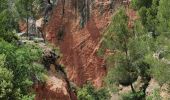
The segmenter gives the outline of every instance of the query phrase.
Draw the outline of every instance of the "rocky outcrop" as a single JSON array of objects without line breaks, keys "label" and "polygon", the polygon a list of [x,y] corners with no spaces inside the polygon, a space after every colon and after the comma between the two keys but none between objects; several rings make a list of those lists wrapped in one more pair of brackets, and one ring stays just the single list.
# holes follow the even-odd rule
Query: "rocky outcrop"
[{"label": "rocky outcrop", "polygon": [[149,96],[153,96],[153,99],[157,99],[155,96],[154,98],[155,94],[155,90],[158,94],[156,95],[159,95],[162,100],[169,100],[170,98],[169,85],[167,84],[163,84],[161,85],[158,83],[159,82],[154,79],[151,79],[150,83],[149,81],[149,86],[147,87],[146,92],[147,94],[145,95]]},{"label": "rocky outcrop", "polygon": [[160,88],[160,86],[156,80],[152,79],[151,80],[149,83],[149,85],[146,90],[146,94],[147,96],[151,95],[154,91],[155,90],[159,90]]},{"label": "rocky outcrop", "polygon": [[36,92],[36,98],[34,99],[39,100],[44,100],[42,99],[51,100],[71,100],[70,97],[70,96],[67,90],[67,86],[65,81],[56,77],[57,76],[50,75],[48,78],[47,82],[45,83],[47,84],[41,85],[40,84],[35,88]]},{"label": "rocky outcrop", "polygon": [[160,96],[161,96],[163,100],[170,100],[170,89],[169,91],[170,87],[168,84],[163,84],[160,90]]},{"label": "rocky outcrop", "polygon": [[44,52],[43,63],[45,67],[48,71],[47,79],[45,83],[38,83],[34,86],[35,92],[36,90],[36,95],[35,99],[38,100],[69,100],[77,100],[77,99],[74,93],[71,89],[69,81],[66,74],[65,73],[61,66],[58,64],[57,59],[59,58],[53,51],[49,49],[45,51]]}]

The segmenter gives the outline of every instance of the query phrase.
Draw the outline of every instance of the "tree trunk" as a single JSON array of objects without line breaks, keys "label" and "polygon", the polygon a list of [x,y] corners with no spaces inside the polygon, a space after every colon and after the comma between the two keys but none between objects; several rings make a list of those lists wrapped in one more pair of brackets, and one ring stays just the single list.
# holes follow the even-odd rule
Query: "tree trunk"
[{"label": "tree trunk", "polygon": [[29,28],[28,24],[29,26],[28,17],[28,13],[27,16],[27,37],[29,37],[29,32],[28,34],[29,30],[28,28]]},{"label": "tree trunk", "polygon": [[[129,71],[129,66],[128,53],[127,41],[128,40],[124,39],[125,45],[125,51],[126,57],[126,61],[128,68]],[[132,81],[131,74],[129,79],[131,82],[131,84],[130,84],[132,92],[135,93],[136,92],[133,86]],[[131,70],[131,69],[130,68],[130,70]]]},{"label": "tree trunk", "polygon": [[130,84],[132,92],[135,93],[136,92],[134,88],[132,83]]},{"label": "tree trunk", "polygon": [[28,34],[29,30],[29,26],[28,17],[28,2],[26,5],[27,14],[26,18],[27,22],[27,36],[29,39],[29,32]]}]

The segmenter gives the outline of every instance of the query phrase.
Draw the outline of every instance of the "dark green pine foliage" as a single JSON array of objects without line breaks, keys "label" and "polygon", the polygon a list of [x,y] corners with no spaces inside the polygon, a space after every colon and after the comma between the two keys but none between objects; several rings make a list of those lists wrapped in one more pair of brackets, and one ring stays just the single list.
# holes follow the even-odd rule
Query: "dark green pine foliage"
[{"label": "dark green pine foliage", "polygon": [[[112,47],[105,47],[110,49],[114,54],[109,56],[108,62],[107,66],[109,70],[106,79],[106,83],[110,86],[114,86],[114,84],[120,84],[126,86],[131,86],[132,93],[134,97],[132,98],[135,99],[143,99],[145,96],[145,91],[147,86],[150,79],[150,76],[149,71],[150,65],[145,60],[145,56],[149,53],[150,49],[150,43],[152,43],[148,34],[147,33],[146,29],[142,26],[142,24],[140,20],[135,21],[134,28],[130,29],[128,27],[128,17],[125,12],[125,9],[122,8],[115,16],[113,16],[112,22],[109,27],[107,33],[108,31],[108,38],[106,35],[105,39],[106,38],[103,44],[107,44],[109,42]],[[139,76],[142,77],[144,84],[141,90],[136,91],[133,85],[133,84]],[[110,43],[109,41],[113,41],[111,42]]]},{"label": "dark green pine foliage", "polygon": [[[128,46],[129,40],[130,39],[132,35],[129,29],[128,28],[128,17],[125,12],[125,9],[123,8],[113,17],[112,22],[112,23],[109,28],[108,31],[110,34],[110,36],[114,42],[112,42],[113,48],[113,49],[116,53],[115,52],[114,58],[115,68],[112,67],[108,74],[108,78],[112,78],[110,80],[114,82],[113,80],[115,80],[115,82],[117,82],[123,85],[131,85],[132,87],[132,91],[134,91],[132,84],[136,79],[137,77],[136,68],[131,65],[131,62],[129,56],[129,50]],[[114,76],[112,77],[112,74]],[[111,75],[110,77],[109,75]]]}]

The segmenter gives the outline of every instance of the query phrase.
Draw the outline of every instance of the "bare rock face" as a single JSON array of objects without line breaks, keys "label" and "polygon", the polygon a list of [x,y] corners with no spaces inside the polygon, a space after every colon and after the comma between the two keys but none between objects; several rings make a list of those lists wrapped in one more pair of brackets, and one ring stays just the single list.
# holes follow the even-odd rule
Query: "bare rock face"
[{"label": "bare rock face", "polygon": [[164,84],[161,86],[155,79],[151,79],[151,82],[150,80],[149,85],[146,90],[146,95],[148,96],[152,96],[156,90],[158,93],[158,94],[162,100],[169,100],[170,99],[170,95],[169,86],[168,84]]},{"label": "bare rock face", "polygon": [[42,99],[51,100],[71,100],[70,97],[70,96],[67,90],[67,85],[65,81],[61,79],[58,78],[51,73],[51,75],[49,75],[48,79],[46,83],[47,84],[37,86],[36,91],[36,98],[34,99],[39,100],[44,100]]},{"label": "bare rock face", "polygon": [[22,32],[26,32],[27,28],[26,22],[23,20],[21,20],[18,22],[19,26],[19,30]]},{"label": "bare rock face", "polygon": [[160,89],[160,86],[156,80],[152,79],[151,80],[149,83],[149,85],[146,90],[146,95],[148,96],[150,95],[155,91],[153,90]]},{"label": "bare rock face", "polygon": [[161,96],[163,100],[170,100],[170,89],[169,91],[170,86],[167,84],[163,84],[160,90],[160,96]]},{"label": "bare rock face", "polygon": [[[81,27],[82,21],[82,16],[86,15],[88,14],[83,12],[81,16],[80,12],[76,10],[74,4],[77,4],[73,1],[80,1],[78,0],[70,0],[66,2],[64,10],[64,14],[62,13],[63,11],[62,0],[58,0],[57,6],[54,8],[53,13],[45,28],[46,38],[49,41],[54,44],[59,45],[61,52],[63,55],[61,62],[66,68],[66,73],[68,74],[68,78],[77,85],[80,86],[88,81],[92,81],[96,87],[98,87],[102,86],[102,80],[106,73],[106,69],[104,65],[104,59],[100,57],[97,56],[97,51],[100,46],[101,41],[100,40],[103,32],[109,24],[110,20],[111,20],[112,12],[108,9],[110,5],[110,4],[109,0],[104,0],[103,2],[98,0],[86,0],[84,1],[88,1],[89,5],[89,10],[90,14],[87,22],[85,21],[84,27]],[[98,9],[100,5],[101,9]]]}]

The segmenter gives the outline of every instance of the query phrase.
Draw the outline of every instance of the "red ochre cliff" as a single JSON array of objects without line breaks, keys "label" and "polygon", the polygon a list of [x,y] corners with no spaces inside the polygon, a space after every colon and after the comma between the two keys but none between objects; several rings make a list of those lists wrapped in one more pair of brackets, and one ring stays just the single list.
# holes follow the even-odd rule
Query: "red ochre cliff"
[{"label": "red ochre cliff", "polygon": [[[99,48],[100,44],[101,35],[108,25],[110,21],[112,13],[109,9],[109,4],[110,4],[109,0],[106,0],[102,2],[96,1],[95,2],[93,6],[90,10],[90,16],[89,20],[85,25],[85,27],[81,29],[79,23],[80,20],[79,15],[74,9],[73,4],[72,6],[71,2],[66,3],[65,8],[65,12],[63,16],[62,13],[62,4],[60,0],[59,1],[59,5],[54,8],[53,13],[45,29],[46,35],[47,40],[59,46],[61,51],[63,55],[61,63],[66,67],[66,71],[70,80],[79,86],[80,86],[88,81],[89,81],[93,82],[96,87],[98,87],[102,86],[102,80],[105,75],[106,71],[105,67],[103,66],[104,64],[104,59],[97,56],[97,49]],[[62,40],[58,40],[57,34],[59,30],[64,29],[64,36]],[[103,5],[103,8],[104,12],[100,13],[99,5]]]},{"label": "red ochre cliff", "polygon": [[[71,83],[72,82],[78,86],[81,86],[89,81],[92,82],[95,87],[101,87],[103,84],[103,79],[106,74],[107,70],[105,64],[105,59],[97,55],[97,52],[101,44],[103,34],[107,27],[111,21],[111,18],[114,14],[115,8],[118,8],[121,0],[117,0],[117,1],[113,9],[109,9],[110,7],[110,0],[94,0],[94,2],[90,4],[90,15],[89,19],[83,28],[80,27],[80,13],[75,10],[74,4],[75,0],[68,0],[65,4],[64,11],[63,15],[63,9],[62,0],[58,0],[58,4],[52,8],[53,10],[49,20],[43,28],[43,30],[46,35],[46,40],[55,45],[59,47],[62,54],[62,58],[60,64],[64,65],[66,69],[67,77]],[[69,91],[68,84],[64,78],[58,77],[61,75],[56,75],[55,69],[52,67],[48,73],[48,78],[45,84],[36,86],[34,88],[36,91],[36,100],[44,100],[42,99],[51,100],[75,100],[77,99],[73,91]],[[131,11],[131,9],[127,9],[127,13],[129,17],[129,24],[130,28],[135,16],[135,12]],[[63,36],[59,37],[58,33],[62,31]],[[23,26],[23,22],[20,22],[20,26]],[[23,28],[20,30],[24,30],[24,27]]]},{"label": "red ochre cliff", "polygon": [[[53,11],[48,22],[45,26],[44,32],[46,35],[46,40],[59,47],[62,54],[63,55],[60,64],[62,64],[65,66],[67,75],[69,81],[74,83],[78,86],[81,86],[89,81],[93,83],[95,87],[101,87],[103,83],[103,79],[106,73],[105,63],[105,59],[98,56],[97,53],[98,48],[100,47],[101,41],[102,36],[107,27],[108,26],[114,11],[109,9],[110,5],[110,0],[95,0],[93,4],[90,4],[90,17],[89,19],[83,28],[80,27],[80,15],[74,8],[74,1],[72,0],[68,0],[65,5],[64,15],[63,12],[62,0],[58,0],[58,4],[53,9]],[[72,91],[70,93],[68,90],[68,84],[66,84],[66,81],[61,79],[54,75],[54,73],[50,72],[49,73],[49,78],[46,83],[45,85],[40,85],[35,88],[36,92],[36,100],[46,99],[49,100],[72,100],[70,99],[76,100],[76,96],[75,95]],[[63,34],[62,38],[59,38],[58,33],[62,30],[64,35]]]}]

